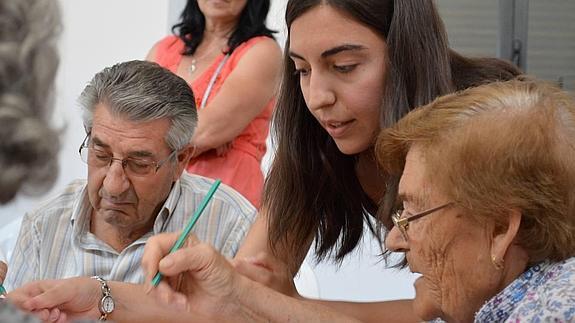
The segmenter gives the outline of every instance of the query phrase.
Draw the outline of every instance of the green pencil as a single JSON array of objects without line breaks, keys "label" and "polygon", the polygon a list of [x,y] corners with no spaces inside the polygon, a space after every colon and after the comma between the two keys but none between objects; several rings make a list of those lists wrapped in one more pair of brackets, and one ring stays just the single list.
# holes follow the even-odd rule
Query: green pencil
[{"label": "green pencil", "polygon": [[[170,250],[170,254],[176,251],[182,247],[192,229],[202,213],[213,196],[215,192],[221,183],[221,180],[217,179],[213,184],[207,194],[204,198],[199,207],[191,218],[187,225],[175,243]],[[162,274],[158,271],[154,277],[152,281],[152,286],[157,286],[160,282],[162,278]]]}]

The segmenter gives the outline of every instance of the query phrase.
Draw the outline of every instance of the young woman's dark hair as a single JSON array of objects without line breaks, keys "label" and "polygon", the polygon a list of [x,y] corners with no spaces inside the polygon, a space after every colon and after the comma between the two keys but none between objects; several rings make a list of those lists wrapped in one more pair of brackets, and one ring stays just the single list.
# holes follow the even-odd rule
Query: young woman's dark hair
[{"label": "young woman's dark hair", "polygon": [[365,222],[379,240],[380,236],[375,228],[372,216],[376,215],[378,201],[372,201],[363,190],[356,174],[357,157],[341,153],[328,133],[319,125],[306,106],[293,61],[289,57],[289,29],[294,20],[318,4],[328,5],[340,10],[359,22],[378,32],[385,39],[387,46],[388,65],[381,109],[381,128],[392,125],[413,108],[429,103],[438,96],[471,86],[495,80],[504,80],[512,78],[520,72],[510,64],[496,59],[476,60],[460,56],[449,49],[445,29],[432,0],[290,0],[287,5],[286,18],[288,33],[284,54],[284,67],[282,84],[273,121],[277,151],[264,188],[263,208],[268,217],[270,249],[295,272],[307,251],[305,247],[315,238],[315,249],[318,260],[332,254],[338,262],[356,247],[362,235]]},{"label": "young woman's dark hair", "polygon": [[[272,38],[274,32],[266,27],[265,23],[268,13],[270,5],[270,0],[248,0],[245,7],[241,13],[240,18],[236,27],[228,41],[229,53],[233,52],[240,44],[256,36],[266,36]],[[198,5],[197,0],[188,0],[186,5],[181,15],[181,21],[173,26],[172,30],[185,44],[183,55],[193,55],[203,38],[205,27],[205,18]]]}]

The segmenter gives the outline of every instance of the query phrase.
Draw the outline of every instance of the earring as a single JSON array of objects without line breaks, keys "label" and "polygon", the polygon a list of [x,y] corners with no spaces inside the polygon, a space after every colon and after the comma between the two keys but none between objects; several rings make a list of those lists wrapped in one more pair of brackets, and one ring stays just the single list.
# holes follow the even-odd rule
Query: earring
[{"label": "earring", "polygon": [[495,255],[492,255],[491,258],[491,260],[494,266],[497,270],[502,270],[504,266],[503,265],[503,259],[502,259],[499,261]]}]

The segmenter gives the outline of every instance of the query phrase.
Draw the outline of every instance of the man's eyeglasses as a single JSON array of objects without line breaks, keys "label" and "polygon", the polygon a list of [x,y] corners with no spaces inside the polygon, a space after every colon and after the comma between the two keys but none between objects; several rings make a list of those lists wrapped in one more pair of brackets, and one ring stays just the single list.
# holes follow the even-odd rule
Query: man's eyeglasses
[{"label": "man's eyeglasses", "polygon": [[115,158],[107,152],[89,146],[89,140],[90,134],[89,132],[79,148],[79,153],[82,161],[91,166],[101,168],[110,166],[114,160],[121,162],[123,168],[127,175],[146,176],[153,172],[156,173],[160,167],[172,158],[178,152],[175,149],[168,157],[161,161],[157,162],[151,159],[137,158],[130,157],[123,159]]},{"label": "man's eyeglasses", "polygon": [[401,217],[405,211],[402,207],[393,213],[391,217],[394,224],[399,230],[406,241],[408,240],[407,230],[410,222],[412,221],[433,213],[437,211],[452,205],[452,202],[450,202],[445,204],[423,211],[407,217]]}]

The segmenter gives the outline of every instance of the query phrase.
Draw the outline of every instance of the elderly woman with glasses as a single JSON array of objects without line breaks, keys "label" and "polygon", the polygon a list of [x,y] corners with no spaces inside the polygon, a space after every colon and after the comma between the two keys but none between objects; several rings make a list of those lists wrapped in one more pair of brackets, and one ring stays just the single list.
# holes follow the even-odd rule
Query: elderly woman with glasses
[{"label": "elderly woman with glasses", "polygon": [[575,320],[575,158],[575,103],[567,94],[552,86],[532,81],[512,81],[483,86],[443,97],[409,114],[392,128],[383,132],[378,139],[377,152],[381,164],[396,180],[390,182],[381,217],[396,211],[391,217],[394,226],[385,239],[386,247],[392,251],[403,252],[410,270],[421,275],[415,282],[416,297],[413,306],[417,315],[426,320],[440,318],[446,321],[475,322],[571,322]]}]

